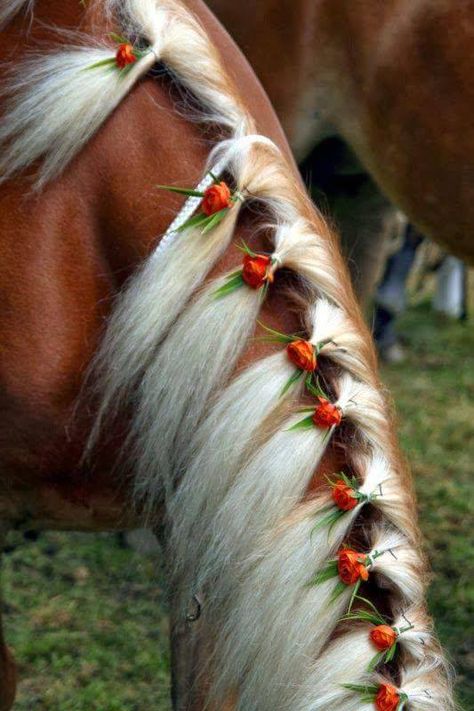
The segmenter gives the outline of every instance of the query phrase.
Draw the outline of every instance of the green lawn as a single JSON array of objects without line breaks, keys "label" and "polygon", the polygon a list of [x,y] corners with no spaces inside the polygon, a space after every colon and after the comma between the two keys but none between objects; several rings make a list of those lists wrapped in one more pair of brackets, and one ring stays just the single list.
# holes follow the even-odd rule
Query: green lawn
[{"label": "green lawn", "polygon": [[407,313],[400,326],[401,332],[407,337],[409,358],[405,364],[384,369],[385,379],[392,392],[398,412],[402,445],[410,460],[418,496],[421,524],[434,572],[429,599],[430,608],[436,621],[438,632],[457,670],[459,695],[462,707],[467,711],[474,708],[474,486],[474,332],[472,323],[462,324],[435,317],[427,305],[423,304]]},{"label": "green lawn", "polygon": [[[164,711],[168,709],[169,666],[166,617],[155,558],[144,558],[121,547],[116,536],[47,533],[35,543],[24,543],[18,534],[10,542],[22,544],[4,558],[3,574],[4,612],[8,640],[15,649],[22,679],[15,711]],[[474,334],[472,326],[438,321],[424,305],[411,310],[400,325],[410,344],[407,364],[385,368],[384,376],[393,393],[399,413],[402,441],[412,463],[419,499],[421,521],[434,571],[430,605],[441,637],[458,669],[460,698],[464,709],[474,709],[473,584],[474,556],[472,542],[473,520],[469,519],[468,502],[474,498],[470,472],[474,458]]]},{"label": "green lawn", "polygon": [[169,663],[167,643],[167,622],[159,578],[159,564],[155,558],[139,556],[121,546],[117,536],[80,534],[46,533],[36,543],[21,546],[5,557],[3,575],[4,608],[7,638],[14,648],[22,676],[15,711],[169,711]]}]

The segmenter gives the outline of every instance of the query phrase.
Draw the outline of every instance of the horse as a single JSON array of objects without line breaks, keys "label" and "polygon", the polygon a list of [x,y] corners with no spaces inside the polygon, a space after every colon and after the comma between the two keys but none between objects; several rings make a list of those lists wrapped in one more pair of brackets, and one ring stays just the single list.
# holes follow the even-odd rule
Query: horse
[{"label": "horse", "polygon": [[[177,709],[370,711],[454,709],[450,674],[426,610],[427,567],[421,548],[411,481],[396,440],[394,422],[379,381],[374,350],[333,231],[309,200],[272,107],[242,54],[201,0],[101,0],[91,5],[71,0],[8,1],[2,7],[1,193],[1,317],[2,469],[0,503],[2,531],[20,527],[97,531],[149,525],[162,542],[170,589],[173,706]],[[14,696],[14,661],[2,638],[0,677],[0,709],[10,710]]]},{"label": "horse", "polygon": [[371,295],[382,268],[391,236],[396,232],[396,204],[420,231],[468,263],[474,260],[472,234],[474,226],[473,192],[474,134],[471,118],[474,96],[471,85],[472,63],[471,59],[473,2],[455,4],[442,0],[339,2],[328,0],[266,0],[256,3],[249,0],[237,4],[227,0],[209,0],[208,4],[242,48],[269,95],[301,166],[313,182],[316,200],[322,190],[341,232],[351,263],[357,291],[364,302]]}]

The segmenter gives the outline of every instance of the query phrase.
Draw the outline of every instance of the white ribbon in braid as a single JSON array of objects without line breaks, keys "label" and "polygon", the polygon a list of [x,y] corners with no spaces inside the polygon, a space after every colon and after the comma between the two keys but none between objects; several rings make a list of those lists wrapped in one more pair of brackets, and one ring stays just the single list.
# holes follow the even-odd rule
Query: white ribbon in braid
[{"label": "white ribbon in braid", "polygon": [[[254,144],[263,144],[272,147],[276,152],[280,152],[275,143],[265,136],[257,134],[251,134],[232,138],[218,144],[211,155],[211,160],[215,153],[218,158],[212,168],[208,169],[204,177],[196,187],[194,191],[203,192],[213,184],[215,178],[221,176],[228,166],[236,157],[240,156],[240,152]],[[171,245],[179,230],[192,215],[202,200],[200,196],[190,196],[185,202],[183,206],[174,219],[152,254],[149,259],[154,259],[161,255]],[[272,258],[281,265],[282,259],[275,253]],[[242,195],[240,189],[238,194]]]},{"label": "white ribbon in braid", "polygon": [[[183,206],[174,219],[152,254],[150,258],[154,259],[159,256],[169,247],[176,236],[179,230],[192,215],[199,205],[203,198],[196,196],[190,196],[185,202]],[[227,163],[227,159],[223,158],[208,172],[196,187],[194,191],[203,192],[213,184],[214,178],[220,176],[225,169]]]}]

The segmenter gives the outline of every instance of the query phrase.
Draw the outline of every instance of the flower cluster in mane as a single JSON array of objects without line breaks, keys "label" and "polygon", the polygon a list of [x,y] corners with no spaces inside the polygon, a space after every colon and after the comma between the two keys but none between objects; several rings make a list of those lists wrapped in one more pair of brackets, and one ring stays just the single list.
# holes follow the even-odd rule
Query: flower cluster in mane
[{"label": "flower cluster in mane", "polygon": [[357,506],[359,500],[355,489],[352,484],[343,479],[338,479],[332,486],[332,498],[335,504],[343,513],[351,510]]},{"label": "flower cluster in mane", "polygon": [[369,577],[369,572],[367,566],[367,555],[353,550],[349,548],[343,548],[338,553],[337,564],[338,574],[341,581],[347,586],[354,585],[361,581],[367,581]]},{"label": "flower cluster in mane", "polygon": [[88,70],[104,67],[109,67],[124,73],[128,70],[130,66],[138,61],[152,50],[149,48],[142,50],[137,48],[126,38],[111,32],[111,37],[117,45],[115,56],[106,58],[88,66]]},{"label": "flower cluster in mane", "polygon": [[378,685],[367,685],[347,684],[343,686],[348,689],[359,693],[362,701],[372,703],[377,711],[402,711],[405,707],[408,701],[407,695],[397,689],[394,685],[387,682],[383,682]]},{"label": "flower cluster in mane", "polygon": [[317,360],[316,349],[314,345],[308,341],[299,339],[290,342],[286,348],[289,360],[298,368],[303,371],[310,373],[314,372],[317,368]]},{"label": "flower cluster in mane", "polygon": [[134,50],[133,46],[129,43],[121,43],[116,53],[115,60],[117,67],[122,70],[127,66],[137,61],[137,57]]},{"label": "flower cluster in mane", "polygon": [[231,191],[228,185],[223,181],[219,182],[216,182],[205,190],[203,193],[203,198],[201,204],[201,209],[203,213],[209,217],[222,210],[232,207],[234,203]]},{"label": "flower cluster in mane", "polygon": [[159,188],[190,197],[196,198],[200,198],[199,210],[196,214],[185,221],[177,230],[179,232],[192,228],[200,228],[202,235],[213,229],[221,222],[238,200],[242,200],[242,196],[237,192],[232,192],[226,181],[219,181],[217,177],[211,173],[210,176],[214,182],[204,190],[197,190],[172,186],[160,185]]},{"label": "flower cluster in mane", "polygon": [[342,412],[340,407],[330,402],[326,397],[318,396],[319,402],[314,412],[312,419],[316,426],[324,429],[339,426],[342,420]]},{"label": "flower cluster in mane", "polygon": [[244,255],[242,270],[242,280],[249,286],[254,289],[259,289],[267,283],[271,283],[274,278],[271,270],[272,262],[270,255],[252,253],[248,253]]},{"label": "flower cluster in mane", "polygon": [[316,405],[309,408],[303,408],[302,411],[311,413],[291,427],[291,429],[297,429],[315,427],[326,430],[330,433],[333,428],[337,428],[341,423],[343,418],[343,413],[342,409],[338,404],[332,403],[322,388],[318,379],[313,383],[312,379],[313,371],[305,379],[305,385],[308,392],[316,398]]}]

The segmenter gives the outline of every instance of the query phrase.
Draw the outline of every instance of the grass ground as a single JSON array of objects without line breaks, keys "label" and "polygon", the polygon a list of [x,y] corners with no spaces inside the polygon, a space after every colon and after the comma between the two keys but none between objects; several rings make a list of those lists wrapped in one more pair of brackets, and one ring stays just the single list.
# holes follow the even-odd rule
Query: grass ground
[{"label": "grass ground", "polygon": [[[169,662],[166,640],[167,624],[156,559],[144,558],[120,546],[117,536],[47,533],[34,543],[23,544],[5,557],[3,569],[4,609],[8,641],[15,649],[22,679],[15,711],[168,711]],[[472,622],[474,609],[472,518],[473,491],[471,470],[474,457],[474,333],[472,326],[438,321],[425,305],[410,310],[400,326],[408,341],[409,360],[404,365],[385,368],[384,377],[392,391],[399,414],[402,443],[411,460],[419,499],[421,522],[434,572],[429,602],[440,635],[459,671],[459,697],[465,710],[474,709],[474,655]],[[17,535],[11,542],[21,542]]]}]

